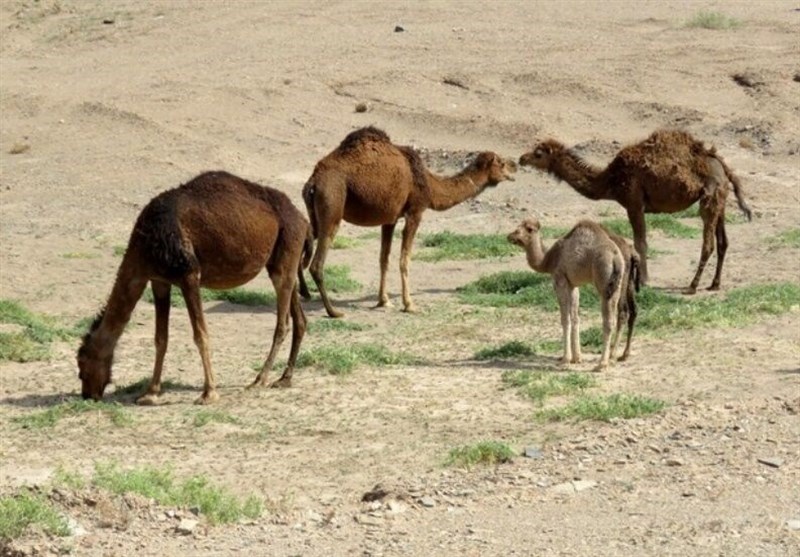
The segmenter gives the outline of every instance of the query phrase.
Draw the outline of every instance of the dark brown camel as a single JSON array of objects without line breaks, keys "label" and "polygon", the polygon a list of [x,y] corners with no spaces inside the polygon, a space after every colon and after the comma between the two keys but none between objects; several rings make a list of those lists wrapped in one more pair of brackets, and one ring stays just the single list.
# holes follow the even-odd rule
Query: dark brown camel
[{"label": "dark brown camel", "polygon": [[152,379],[144,394],[136,401],[140,404],[154,404],[161,391],[161,375],[167,346],[171,286],[179,286],[185,300],[204,371],[204,389],[197,403],[206,404],[218,399],[210,358],[207,331],[199,288],[228,289],[247,283],[266,267],[276,292],[277,320],[272,347],[260,372],[251,386],[266,385],[268,372],[287,333],[290,314],[292,319],[292,344],[287,366],[282,377],[271,386],[289,387],[298,351],[306,329],[306,320],[297,294],[296,275],[301,263],[308,265],[313,247],[309,223],[285,194],[223,172],[206,172],[181,186],[159,194],[144,207],[136,222],[108,302],[83,339],[77,358],[83,398],[100,400],[110,380],[115,346],[147,284],[151,282],[156,314],[156,357]]},{"label": "dark brown camel", "polygon": [[709,149],[689,134],[679,130],[658,130],[642,142],[623,148],[604,170],[587,163],[558,141],[546,140],[519,158],[520,165],[533,166],[565,181],[578,192],[588,198],[615,200],[626,209],[633,231],[635,248],[641,259],[641,277],[643,284],[648,281],[645,213],[673,213],[685,209],[699,201],[700,215],[703,221],[703,243],[697,271],[688,289],[689,294],[695,292],[706,264],[714,249],[715,239],[717,251],[717,268],[709,290],[719,290],[723,264],[728,245],[725,227],[725,205],[731,183],[739,206],[749,221],[753,215],[744,200],[741,183],[713,148]]},{"label": "dark brown camel", "polygon": [[[410,312],[415,310],[409,293],[408,270],[413,240],[426,208],[443,211],[478,195],[488,186],[494,186],[504,180],[513,180],[514,164],[491,152],[482,152],[461,172],[451,177],[439,177],[428,171],[417,153],[409,147],[393,145],[386,133],[373,127],[366,127],[350,133],[335,150],[318,162],[303,190],[303,197],[307,207],[314,235],[318,242],[310,270],[329,316],[340,317],[343,313],[333,308],[325,288],[323,270],[327,253],[342,220],[361,226],[381,226],[380,281],[378,306],[390,306],[386,285],[386,277],[393,233],[399,218],[405,218],[402,240],[400,264],[404,310]],[[301,292],[305,297],[308,293],[301,274]]]}]

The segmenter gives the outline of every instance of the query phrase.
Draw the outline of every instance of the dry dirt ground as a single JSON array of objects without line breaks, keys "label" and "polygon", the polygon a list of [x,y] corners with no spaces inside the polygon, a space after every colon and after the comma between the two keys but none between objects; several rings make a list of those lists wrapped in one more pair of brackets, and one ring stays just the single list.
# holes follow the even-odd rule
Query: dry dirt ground
[{"label": "dry dirt ground", "polygon": [[[122,398],[134,424],[117,428],[101,416],[81,415],[42,430],[22,429],[13,420],[77,396],[76,340],[54,343],[49,361],[0,364],[0,495],[16,494],[24,483],[46,486],[58,466],[89,476],[96,462],[171,467],[179,478],[201,473],[240,496],[254,494],[266,501],[263,517],[231,525],[199,526],[191,536],[175,533],[176,520],[146,500],[109,498],[62,489],[54,502],[86,531],[64,539],[30,533],[4,547],[9,554],[135,555],[787,555],[800,555],[800,463],[800,310],[758,319],[744,327],[702,328],[636,338],[631,359],[598,378],[597,393],[637,393],[667,401],[664,412],[632,420],[547,424],[533,420],[534,404],[500,382],[505,369],[555,369],[556,353],[509,362],[473,360],[476,350],[514,340],[557,339],[558,313],[527,309],[476,308],[459,302],[455,288],[494,271],[526,269],[523,254],[498,260],[412,262],[412,292],[421,311],[411,316],[400,312],[396,244],[389,282],[396,308],[376,311],[378,241],[374,236],[330,254],[329,264],[348,265],[363,289],[333,298],[365,330],[310,333],[303,348],[368,341],[421,357],[423,365],[359,368],[344,378],[302,368],[290,390],[243,391],[268,347],[274,324],[274,308],[206,303],[213,358],[222,397],[216,408],[238,419],[236,423],[193,426],[202,373],[184,310],[174,310],[165,377],[197,388],[167,392],[160,407],[137,407]],[[134,218],[151,196],[208,169],[223,169],[284,191],[301,206],[300,191],[314,164],[353,129],[370,123],[386,130],[394,140],[443,154],[488,149],[516,158],[538,139],[554,135],[603,165],[620,145],[639,140],[660,126],[680,126],[713,143],[742,180],[756,218],[732,224],[722,292],[697,294],[722,299],[727,291],[748,285],[800,281],[800,250],[768,245],[771,238],[800,224],[800,13],[795,2],[641,2],[357,2],[3,0],[0,4],[0,297],[70,323],[94,314],[106,300]],[[590,201],[542,174],[519,171],[517,178],[445,213],[426,213],[420,234],[438,231],[508,233],[528,213],[553,226],[569,226],[581,217],[624,216],[616,203]],[[123,386],[149,375],[152,364],[153,307],[141,302],[117,349],[114,379]],[[676,291],[692,279],[700,240],[676,240],[653,232],[651,273],[654,287]],[[451,448],[485,439],[504,441],[517,450],[537,445],[544,457],[467,470],[441,465]],[[683,24],[702,9],[718,10],[743,22],[736,30],[689,29]],[[566,494],[554,486],[576,480],[596,482],[591,489]],[[305,303],[310,322],[326,319],[320,302]],[[360,501],[378,483],[388,494],[374,503]],[[369,231],[344,224],[340,235],[357,239]],[[777,469],[758,462],[763,457],[781,460]],[[589,372],[597,354],[575,368]],[[262,275],[249,288],[270,288]],[[354,112],[357,102],[368,102],[368,112]],[[735,82],[733,74],[745,74],[750,85]]]}]

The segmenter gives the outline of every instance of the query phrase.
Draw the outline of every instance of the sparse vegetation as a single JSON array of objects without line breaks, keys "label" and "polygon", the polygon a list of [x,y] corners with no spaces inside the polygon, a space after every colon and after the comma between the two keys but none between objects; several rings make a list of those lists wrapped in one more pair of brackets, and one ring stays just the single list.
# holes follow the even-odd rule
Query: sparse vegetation
[{"label": "sparse vegetation", "polygon": [[123,245],[117,245],[113,247],[113,255],[117,257],[123,257],[127,249],[127,247]]},{"label": "sparse vegetation", "polygon": [[716,11],[699,11],[690,19],[685,23],[685,27],[692,28],[698,28],[714,30],[734,29],[741,26],[741,21]]},{"label": "sparse vegetation", "polygon": [[539,371],[535,372],[527,371],[514,371],[504,372],[502,376],[503,383],[510,387],[516,388],[525,396],[540,404],[547,398],[551,396],[561,396],[583,391],[596,385],[595,379],[590,375],[583,373],[559,373]]},{"label": "sparse vegetation", "polygon": [[334,331],[361,331],[369,329],[369,326],[351,321],[349,321],[338,319],[316,319],[309,322],[307,331],[310,333],[320,333]]},{"label": "sparse vegetation", "polygon": [[565,406],[538,411],[535,416],[542,421],[591,420],[604,421],[608,422],[616,418],[629,419],[660,412],[667,404],[663,401],[637,395],[616,394],[606,396],[594,395],[582,395]]},{"label": "sparse vegetation", "polygon": [[[645,218],[648,230],[660,230],[668,237],[675,238],[692,239],[701,237],[701,229],[685,225],[675,216],[671,214],[647,214]],[[627,219],[618,218],[605,220],[601,223],[611,231],[617,234],[628,238],[632,238],[633,234],[631,226]]]},{"label": "sparse vegetation", "polygon": [[375,344],[353,344],[349,345],[336,345],[320,347],[301,353],[297,359],[297,368],[310,367],[316,367],[333,375],[342,375],[347,374],[360,365],[368,365],[376,367],[391,365],[406,365],[418,363],[418,359],[403,353],[393,353],[383,346]]},{"label": "sparse vegetation", "polygon": [[10,540],[20,537],[30,526],[36,526],[42,529],[47,534],[58,536],[67,536],[69,532],[66,520],[48,503],[39,495],[27,493],[22,493],[17,495],[0,497],[0,540]]},{"label": "sparse vegetation", "polygon": [[[536,307],[549,311],[558,311],[558,303],[554,293],[552,280],[549,276],[528,271],[505,271],[482,277],[475,281],[457,289],[458,295],[462,302],[475,305],[498,307]],[[581,291],[581,303],[589,307],[598,307],[599,302],[596,294],[592,289],[586,288]]]},{"label": "sparse vegetation", "polygon": [[93,484],[116,494],[135,493],[153,499],[163,505],[198,507],[201,513],[213,524],[233,522],[243,517],[256,518],[262,514],[262,503],[258,498],[251,496],[241,502],[236,497],[224,490],[211,484],[205,476],[197,475],[177,484],[170,469],[148,467],[136,469],[122,470],[114,463],[96,465]]},{"label": "sparse vegetation", "polygon": [[99,257],[99,255],[85,252],[69,252],[62,254],[62,257],[66,259],[94,259]]},{"label": "sparse vegetation", "polygon": [[41,411],[35,412],[20,417],[12,418],[14,422],[27,429],[43,429],[53,427],[62,419],[79,415],[92,413],[105,415],[115,426],[124,426],[132,423],[132,415],[120,405],[116,403],[97,402],[84,400],[73,400],[55,405]]},{"label": "sparse vegetation", "polygon": [[796,248],[800,248],[800,228],[790,229],[775,236],[768,241],[768,245],[773,249],[781,247]]},{"label": "sparse vegetation", "polygon": [[192,418],[192,422],[195,427],[202,427],[210,423],[233,424],[237,424],[241,423],[239,419],[232,415],[221,410],[202,410],[195,412]]},{"label": "sparse vegetation", "polygon": [[[234,304],[248,306],[263,306],[274,305],[276,299],[274,291],[258,291],[241,288],[233,288],[226,290],[221,290],[201,289],[201,298],[203,302],[218,301],[223,301]],[[172,287],[170,294],[170,306],[175,307],[182,308],[186,307],[184,298],[180,289],[176,287]],[[154,300],[151,288],[147,288],[144,293],[142,299],[149,303],[153,303]]]},{"label": "sparse vegetation", "polygon": [[519,250],[507,241],[505,235],[495,234],[459,234],[448,231],[424,235],[422,239],[423,248],[428,248],[415,255],[416,259],[428,261],[482,259],[487,258],[508,256],[517,254]]},{"label": "sparse vegetation", "polygon": [[[146,389],[150,382],[150,378],[145,377],[137,381],[121,387],[117,387],[114,392],[115,397],[116,396],[139,395]],[[186,383],[170,380],[162,380],[161,385],[162,391],[173,390],[179,390],[192,391],[197,389],[197,387]]]},{"label": "sparse vegetation", "polygon": [[84,319],[74,327],[68,328],[58,325],[54,319],[48,316],[36,315],[14,301],[0,299],[0,323],[20,326],[20,330],[11,332],[0,332],[0,361],[7,361],[26,362],[44,360],[49,356],[49,346],[51,342],[58,340],[69,340],[82,334],[86,327]]},{"label": "sparse vegetation", "polygon": [[531,356],[536,353],[535,349],[529,345],[519,341],[512,341],[496,347],[488,347],[475,352],[474,359],[477,360],[510,359]]},{"label": "sparse vegetation", "polygon": [[[343,265],[330,265],[325,267],[325,287],[330,291],[336,293],[342,293],[355,292],[361,289],[362,285],[357,281],[350,277],[350,267]],[[312,280],[308,282],[310,291],[318,291],[315,282]]]},{"label": "sparse vegetation", "polygon": [[502,442],[494,441],[482,441],[472,445],[466,445],[452,449],[449,453],[445,465],[469,468],[479,464],[486,465],[493,465],[508,462],[513,458],[514,452],[508,445]]},{"label": "sparse vegetation", "polygon": [[342,236],[336,236],[331,246],[332,249],[337,250],[353,248],[361,243],[356,239],[350,238]]}]

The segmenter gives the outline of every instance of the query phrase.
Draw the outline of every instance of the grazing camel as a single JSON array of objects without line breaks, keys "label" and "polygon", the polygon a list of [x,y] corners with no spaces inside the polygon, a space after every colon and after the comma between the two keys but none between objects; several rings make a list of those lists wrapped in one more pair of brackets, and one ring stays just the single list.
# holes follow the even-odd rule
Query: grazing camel
[{"label": "grazing camel", "polygon": [[725,227],[725,205],[731,183],[740,208],[748,219],[752,220],[752,212],[744,200],[741,183],[713,148],[709,149],[686,132],[678,130],[657,130],[642,142],[623,148],[604,170],[587,163],[558,141],[546,140],[519,158],[520,165],[531,166],[550,173],[565,181],[579,193],[591,199],[614,199],[626,209],[633,231],[635,248],[640,257],[642,283],[648,281],[645,213],[673,213],[687,208],[698,201],[703,225],[703,243],[698,267],[687,293],[695,293],[705,266],[716,245],[717,251],[717,268],[709,290],[719,290],[723,264],[728,245]]},{"label": "grazing camel", "polygon": [[[317,245],[310,269],[329,317],[340,317],[344,315],[332,306],[325,288],[323,270],[327,254],[342,220],[361,226],[381,226],[380,277],[378,307],[391,305],[385,286],[393,232],[399,219],[405,218],[401,248],[400,265],[404,311],[411,312],[415,309],[409,293],[408,272],[413,240],[426,208],[443,211],[478,195],[488,186],[495,186],[503,180],[513,180],[514,164],[491,152],[480,152],[472,163],[453,177],[439,177],[428,171],[417,153],[411,147],[394,145],[386,133],[373,127],[366,127],[349,133],[336,149],[318,162],[310,178],[303,188],[303,196]],[[308,290],[300,272],[301,293],[308,298]]]},{"label": "grazing camel", "polygon": [[161,391],[161,375],[167,346],[171,286],[179,286],[185,300],[204,371],[204,388],[197,404],[208,404],[218,399],[210,358],[207,330],[199,288],[228,289],[250,282],[265,266],[275,289],[277,300],[277,321],[271,350],[252,386],[266,385],[267,374],[287,333],[290,314],[292,319],[292,343],[287,368],[273,387],[288,387],[306,325],[296,286],[297,268],[309,262],[313,248],[309,223],[285,194],[224,172],[207,172],[180,186],[157,195],[143,208],[135,224],[112,291],[105,307],[96,318],[84,338],[77,355],[83,398],[100,400],[110,380],[115,346],[147,284],[151,282],[156,314],[155,338],[156,354],[153,376],[144,394],[136,400],[140,404],[154,404]]},{"label": "grazing camel", "polygon": [[617,329],[618,308],[626,265],[621,251],[599,224],[586,220],[581,221],[568,233],[553,244],[549,250],[545,250],[540,235],[540,222],[535,218],[527,218],[508,237],[509,242],[525,248],[528,263],[535,271],[552,275],[561,315],[564,350],[562,363],[579,363],[581,359],[579,320],[579,286],[589,283],[594,285],[600,297],[603,323],[603,351],[596,371],[602,371],[608,367],[612,351],[611,332]]}]

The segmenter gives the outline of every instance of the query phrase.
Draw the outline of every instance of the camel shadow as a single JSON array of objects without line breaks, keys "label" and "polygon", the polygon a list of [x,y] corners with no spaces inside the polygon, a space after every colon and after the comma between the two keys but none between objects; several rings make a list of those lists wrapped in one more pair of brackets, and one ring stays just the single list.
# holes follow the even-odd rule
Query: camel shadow
[{"label": "camel shadow", "polygon": [[514,360],[499,358],[494,358],[483,360],[476,360],[471,358],[447,360],[441,363],[449,367],[457,367],[468,366],[487,370],[518,371],[540,371],[558,373],[567,373],[571,370],[560,363],[560,357],[541,355],[534,355]]},{"label": "camel shadow", "polygon": [[0,405],[7,406],[13,406],[32,409],[46,407],[51,407],[75,400],[80,400],[80,395],[76,393],[74,394],[30,394],[18,397],[6,397],[0,401]]},{"label": "camel shadow", "polygon": [[780,369],[776,370],[776,373],[787,375],[794,374],[800,375],[800,367],[793,369]]}]

